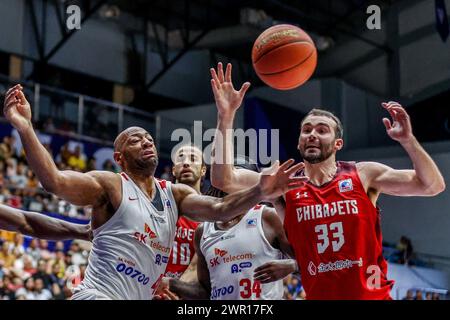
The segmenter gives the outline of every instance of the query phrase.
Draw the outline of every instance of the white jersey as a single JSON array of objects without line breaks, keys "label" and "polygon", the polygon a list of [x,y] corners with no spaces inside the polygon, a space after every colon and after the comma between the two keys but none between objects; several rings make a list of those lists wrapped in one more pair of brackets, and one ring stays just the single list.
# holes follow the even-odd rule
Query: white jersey
[{"label": "white jersey", "polygon": [[257,205],[253,208],[235,225],[227,230],[220,230],[215,227],[215,223],[207,222],[203,224],[203,233],[200,242],[200,249],[204,256],[209,270],[211,286],[211,300],[242,300],[246,299],[257,300],[283,299],[283,285],[282,280],[262,285],[259,281],[254,281],[253,277],[255,268],[267,262],[281,258],[282,254],[278,249],[273,248],[265,237],[262,225],[262,213],[264,206]]},{"label": "white jersey", "polygon": [[[94,238],[84,279],[74,290],[74,293],[94,289],[112,299],[129,299],[133,300],[144,299],[152,299],[157,284],[165,271],[176,230],[176,222],[178,218],[177,206],[172,193],[171,183],[163,180],[155,180],[157,191],[155,198],[152,202],[125,173],[121,173],[122,189],[122,198],[120,206],[115,213],[107,222],[97,229],[93,230]],[[74,294],[74,298],[83,296]]]}]

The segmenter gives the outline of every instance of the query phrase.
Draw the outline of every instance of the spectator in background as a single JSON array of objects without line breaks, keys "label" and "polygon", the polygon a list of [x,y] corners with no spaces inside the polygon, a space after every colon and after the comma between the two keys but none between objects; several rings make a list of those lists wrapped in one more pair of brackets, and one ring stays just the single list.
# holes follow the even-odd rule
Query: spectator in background
[{"label": "spectator in background", "polygon": [[421,292],[421,290],[417,290],[416,292],[416,296],[415,296],[414,300],[423,300],[422,290]]},{"label": "spectator in background", "polygon": [[27,182],[26,187],[27,188],[32,189],[36,189],[38,188],[40,184],[36,176],[32,170],[28,169],[26,173]]},{"label": "spectator in background", "polygon": [[41,259],[39,260],[38,261],[38,267],[37,272],[33,274],[33,278],[36,280],[37,279],[42,279],[43,283],[45,288],[50,288],[53,283],[51,276],[49,274],[47,269],[48,265],[45,260]]},{"label": "spectator in background", "polygon": [[97,170],[96,165],[96,158],[94,157],[90,157],[87,163],[86,170],[86,171],[90,171]]},{"label": "spectator in background", "polygon": [[7,199],[6,204],[12,207],[20,209],[23,205],[22,204],[22,199],[21,194],[22,196],[22,190],[20,189],[15,189],[14,192],[14,194],[10,195],[9,196]]},{"label": "spectator in background", "polygon": [[173,181],[174,178],[172,174],[172,168],[168,165],[166,165],[163,170],[163,173],[161,175],[161,179],[169,181]]},{"label": "spectator in background", "polygon": [[403,235],[400,239],[399,243],[397,244],[397,248],[399,251],[399,258],[398,263],[403,264],[409,264],[411,258],[413,253],[413,249],[412,244],[410,239]]},{"label": "spectator in background", "polygon": [[30,277],[25,282],[25,286],[16,290],[16,299],[21,300],[23,299],[28,300],[36,300],[36,296],[34,291],[35,287],[35,283],[34,279]]},{"label": "spectator in background", "polygon": [[10,242],[9,250],[12,251],[16,250],[16,252],[20,252],[20,254],[25,254],[24,239],[23,235],[19,233],[15,233],[13,238],[13,242],[11,244]]},{"label": "spectator in background", "polygon": [[439,293],[435,292],[432,294],[432,300],[440,300],[440,296]]},{"label": "spectator in background", "polygon": [[432,292],[426,292],[425,300],[432,300]]},{"label": "spectator in background", "polygon": [[44,287],[44,284],[43,279],[39,278],[37,278],[33,281],[35,281],[35,285],[34,292],[36,301],[37,300],[51,300],[52,298],[52,294],[49,290]]},{"label": "spectator in background", "polygon": [[0,145],[0,160],[2,160],[4,161],[13,157],[13,151],[10,144],[11,138],[10,136],[5,136],[3,139],[2,143]]},{"label": "spectator in background", "polygon": [[61,163],[67,165],[70,157],[72,156],[72,153],[69,148],[69,142],[66,142],[61,148],[60,153]]},{"label": "spectator in background", "polygon": [[48,241],[43,239],[40,239],[39,242],[39,246],[41,258],[45,260],[48,260],[53,257],[52,256],[51,252],[48,249]]},{"label": "spectator in background", "polygon": [[81,146],[77,145],[74,152],[69,158],[67,164],[75,170],[81,172],[85,171],[86,167],[86,156],[81,150]]},{"label": "spectator in background", "polygon": [[117,171],[113,163],[110,159],[109,159],[105,160],[105,161],[102,166],[102,169],[106,171],[117,172]]},{"label": "spectator in background", "polygon": [[64,294],[61,290],[61,288],[57,283],[53,283],[51,286],[52,300],[65,300],[65,298],[66,298]]},{"label": "spectator in background", "polygon": [[406,296],[401,300],[414,300],[413,290],[409,289],[410,290],[407,290]]},{"label": "spectator in background", "polygon": [[56,128],[53,122],[53,118],[50,117],[46,119],[46,120],[43,124],[43,130],[49,133],[50,133],[54,132]]},{"label": "spectator in background", "polygon": [[16,167],[16,173],[12,176],[10,177],[10,181],[12,185],[18,188],[23,189],[27,186],[28,179],[27,178],[25,168],[23,164],[21,163],[19,163]]},{"label": "spectator in background", "polygon": [[4,242],[3,242],[0,253],[0,260],[4,261],[3,262],[3,267],[6,268],[11,268],[13,265],[16,258],[14,254],[9,250],[10,246],[10,244],[6,241]]}]

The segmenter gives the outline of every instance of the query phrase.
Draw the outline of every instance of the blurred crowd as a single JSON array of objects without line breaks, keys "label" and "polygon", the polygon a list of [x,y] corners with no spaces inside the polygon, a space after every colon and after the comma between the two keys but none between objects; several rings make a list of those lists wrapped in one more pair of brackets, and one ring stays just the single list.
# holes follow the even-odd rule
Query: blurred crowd
[{"label": "blurred crowd", "polygon": [[66,300],[72,295],[71,288],[79,283],[84,278],[90,244],[82,241],[71,241],[70,247],[65,250],[64,242],[58,240],[51,249],[47,240],[29,239],[24,244],[24,237],[20,234],[0,231],[0,300]]},{"label": "blurred crowd", "polygon": [[[90,219],[91,211],[91,207],[78,207],[58,198],[52,194],[45,192],[33,171],[28,167],[22,147],[18,150],[14,136],[4,136],[0,145],[0,202],[16,208],[40,212],[49,212],[58,213],[62,215],[80,219]],[[84,172],[96,169],[96,158],[89,158],[89,160],[78,145],[71,151],[68,143],[63,146],[55,158],[56,165],[61,170],[65,170],[69,169]],[[109,160],[103,163],[103,169],[115,172],[115,168],[112,162]],[[52,154],[49,143],[43,146]]]},{"label": "blurred crowd", "polygon": [[406,294],[406,296],[401,300],[441,300],[439,292],[423,291],[419,289],[409,289]]}]

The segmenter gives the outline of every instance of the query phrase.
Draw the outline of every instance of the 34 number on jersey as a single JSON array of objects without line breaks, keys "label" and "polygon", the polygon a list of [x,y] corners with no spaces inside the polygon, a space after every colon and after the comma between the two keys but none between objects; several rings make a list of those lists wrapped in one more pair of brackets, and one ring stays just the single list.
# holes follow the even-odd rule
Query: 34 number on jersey
[{"label": "34 number on jersey", "polygon": [[244,299],[251,299],[253,294],[255,298],[260,298],[261,292],[261,285],[259,281],[254,281],[253,284],[251,280],[247,278],[242,278],[239,283],[240,289],[240,297]]},{"label": "34 number on jersey", "polygon": [[[342,222],[337,222],[326,225],[328,224],[315,225],[315,231],[317,234],[319,242],[317,244],[318,253],[320,254],[324,253],[327,248],[329,247],[330,243],[330,237],[331,239],[332,248],[333,252],[339,251],[345,242],[343,229]],[[332,236],[328,235],[330,230],[331,235]]]}]

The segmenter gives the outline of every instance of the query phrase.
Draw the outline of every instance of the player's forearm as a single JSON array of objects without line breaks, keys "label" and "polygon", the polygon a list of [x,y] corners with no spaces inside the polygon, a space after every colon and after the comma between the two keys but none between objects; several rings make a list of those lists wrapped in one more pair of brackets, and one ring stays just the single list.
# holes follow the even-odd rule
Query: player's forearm
[{"label": "player's forearm", "polygon": [[61,220],[49,217],[39,213],[26,211],[13,208],[4,205],[0,205],[0,229],[2,229],[14,232],[19,232],[25,235],[38,238],[50,240],[83,239],[88,241],[89,237],[88,227],[81,225],[72,224]]},{"label": "player's forearm", "polygon": [[218,115],[218,122],[215,136],[213,144],[213,150],[211,170],[211,182],[213,186],[226,192],[225,188],[232,183],[233,177],[233,159],[234,155],[233,136],[233,130],[234,114],[224,116]]},{"label": "player's forearm", "polygon": [[402,145],[409,156],[413,164],[417,179],[419,180],[425,194],[433,195],[437,194],[441,192],[445,189],[445,182],[441,173],[436,164],[427,152],[423,148],[420,144],[415,137],[413,137],[407,141],[402,143]]},{"label": "player's forearm", "polygon": [[209,299],[210,295],[208,291],[198,282],[191,282],[189,283],[183,282],[177,279],[169,279],[169,290],[173,292],[178,295],[181,299],[190,300]]},{"label": "player's forearm", "polygon": [[57,188],[59,171],[54,162],[52,157],[40,142],[33,128],[30,123],[29,128],[19,132],[22,144],[24,148],[28,163],[46,190],[52,193]]},{"label": "player's forearm", "polygon": [[220,200],[214,207],[212,211],[212,216],[210,216],[212,221],[227,221],[234,218],[239,215],[250,210],[254,206],[263,200],[263,196],[259,185],[256,185],[250,188],[242,190],[228,195]]},{"label": "player's forearm", "polygon": [[27,226],[32,230],[32,233],[28,235],[42,239],[53,240],[60,240],[79,239],[88,241],[90,240],[88,226],[86,225],[71,223],[58,219],[49,217],[42,214],[31,212],[26,212],[25,210],[24,214],[27,222]]}]

